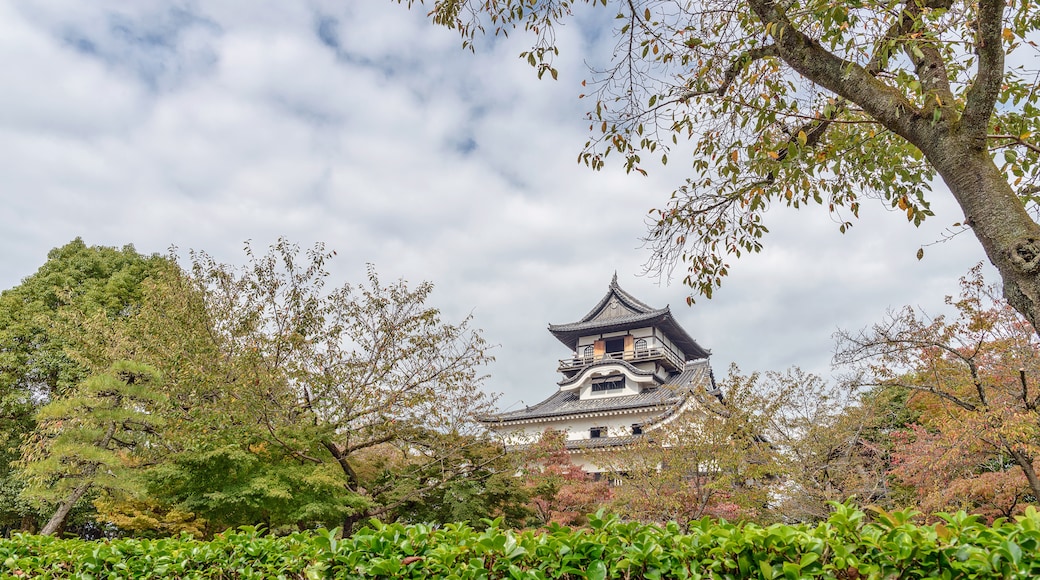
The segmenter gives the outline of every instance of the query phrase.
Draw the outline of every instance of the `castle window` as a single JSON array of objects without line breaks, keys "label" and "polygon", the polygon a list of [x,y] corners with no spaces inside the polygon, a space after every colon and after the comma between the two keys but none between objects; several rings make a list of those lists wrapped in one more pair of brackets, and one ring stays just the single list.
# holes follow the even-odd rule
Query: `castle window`
[{"label": "castle window", "polygon": [[607,427],[602,426],[600,427],[594,427],[590,428],[590,438],[600,438],[607,437]]},{"label": "castle window", "polygon": [[583,350],[582,358],[583,357],[585,361],[591,361],[594,356],[594,347],[591,345],[587,345]]},{"label": "castle window", "polygon": [[631,428],[633,436],[634,435],[641,435],[643,434],[643,430],[641,425],[637,423],[636,424],[632,424]]},{"label": "castle window", "polygon": [[623,389],[625,386],[625,379],[623,375],[613,375],[611,376],[593,379],[592,384],[592,392],[598,392]]},{"label": "castle window", "polygon": [[607,338],[605,341],[605,349],[607,356],[620,354],[624,352],[624,337],[619,337],[615,338]]},{"label": "castle window", "polygon": [[634,341],[634,350],[637,357],[643,357],[648,356],[649,353],[647,340],[644,338],[639,338]]}]

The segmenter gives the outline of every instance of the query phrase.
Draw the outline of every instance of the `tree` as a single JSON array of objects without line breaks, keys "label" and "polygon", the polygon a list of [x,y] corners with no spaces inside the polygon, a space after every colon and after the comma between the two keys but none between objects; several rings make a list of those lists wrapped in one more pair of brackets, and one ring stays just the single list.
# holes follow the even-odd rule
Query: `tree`
[{"label": "tree", "polygon": [[149,367],[120,360],[108,373],[87,378],[72,394],[53,400],[37,412],[38,427],[24,445],[19,476],[28,482],[23,494],[36,500],[56,502],[55,511],[40,533],[48,536],[62,530],[71,510],[89,490],[100,488],[110,493],[122,493],[133,487],[134,479],[131,470],[140,466],[134,452],[146,444],[148,438],[163,421],[154,411],[161,403],[161,396],[156,389],[158,373]]},{"label": "tree", "polygon": [[612,494],[607,479],[597,479],[572,462],[565,446],[566,433],[547,429],[536,443],[523,451],[523,472],[524,484],[530,496],[529,508],[533,515],[532,520],[536,525],[545,526],[552,524],[579,526],[585,524],[587,515],[606,505]]},{"label": "tree", "polygon": [[56,330],[59,314],[74,310],[84,316],[99,314],[110,320],[125,318],[135,312],[142,298],[142,282],[169,264],[167,259],[156,255],[142,256],[130,244],[121,249],[86,245],[79,237],[71,242],[48,253],[48,260],[37,272],[23,280],[21,284],[0,294],[0,386],[6,400],[47,400],[76,385],[90,373],[70,359],[65,344],[68,338]]},{"label": "tree", "polygon": [[20,456],[23,443],[36,427],[35,414],[38,408],[74,389],[89,376],[105,372],[116,359],[109,359],[93,368],[76,359],[68,348],[73,336],[67,332],[75,326],[65,323],[69,320],[125,320],[136,312],[142,300],[143,281],[171,265],[169,261],[157,255],[143,256],[130,245],[120,248],[89,246],[77,239],[48,253],[48,259],[38,270],[15,287],[0,293],[0,519],[0,528],[36,529],[39,512],[20,498],[24,482],[15,476],[13,464]]},{"label": "tree", "polygon": [[660,427],[649,431],[634,443],[611,454],[611,466],[622,475],[623,484],[615,490],[615,509],[632,518],[663,523],[674,520],[683,525],[706,516],[730,519],[771,520],[770,496],[784,469],[778,448],[773,441],[771,423],[784,408],[796,384],[780,385],[756,372],[744,377],[734,365],[726,379],[719,384],[719,397],[705,392],[692,392],[696,402],[693,407]]},{"label": "tree", "polygon": [[[591,136],[578,160],[598,170],[612,152],[621,156],[627,169],[645,173],[643,156],[659,155],[663,164],[682,139],[692,142],[692,176],[674,192],[666,208],[654,211],[648,242],[655,251],[650,266],[667,272],[680,260],[689,270],[684,282],[708,298],[729,271],[728,257],[761,250],[766,228],[763,217],[769,207],[820,205],[837,218],[841,232],[850,227],[864,199],[875,198],[901,211],[916,225],[929,216],[930,181],[940,176],[964,212],[964,226],[971,229],[1002,276],[1004,297],[1040,330],[1040,228],[1027,209],[1036,209],[1037,125],[1035,70],[1023,64],[1036,57],[1033,39],[1040,24],[1037,4],[1025,1],[891,0],[879,3],[808,0],[804,2],[692,0],[584,0],[617,12],[617,44],[612,61],[591,73],[588,97]],[[554,27],[566,21],[579,1],[529,2],[522,0],[438,0],[429,10],[433,22],[458,30],[469,48],[485,30],[501,35],[520,27],[534,36],[534,46],[521,55],[539,72],[557,76],[551,64],[558,51]]]},{"label": "tree", "polygon": [[826,384],[818,377],[794,369],[781,376],[773,377],[783,384],[794,384],[798,387],[791,392],[791,402],[774,418],[772,431],[788,462],[787,478],[779,511],[790,521],[818,521],[826,519],[832,511],[831,502],[844,502],[852,498],[862,504],[876,505],[888,509],[905,507],[907,497],[903,487],[892,480],[893,435],[915,422],[919,413],[907,406],[910,391],[896,387],[879,388],[860,393]]},{"label": "tree", "polygon": [[[6,526],[27,510],[18,497],[60,505],[47,531],[59,530],[73,508],[92,499],[98,519],[141,532],[209,534],[229,526],[261,522],[269,527],[349,524],[368,515],[399,516],[401,509],[486,468],[494,450],[474,451],[484,445],[473,417],[491,412],[494,398],[482,392],[480,368],[492,360],[485,340],[467,319],[455,324],[443,321],[440,312],[426,304],[433,285],[382,284],[371,267],[367,284],[326,289],[325,261],[333,255],[318,245],[301,259],[299,247],[281,239],[266,256],[256,256],[247,244],[248,265],[241,268],[218,263],[203,252],[192,253],[191,268],[181,270],[173,256],[143,259],[131,249],[86,248],[80,240],[52,253],[52,260],[19,287],[0,296],[0,388],[4,389],[4,434],[23,461],[3,464]],[[149,378],[118,384],[132,366],[164,377],[153,401],[140,398]],[[388,471],[372,468],[389,448],[405,458]]]},{"label": "tree", "polygon": [[[438,310],[425,304],[434,287],[428,282],[411,288],[404,280],[385,286],[370,266],[366,285],[346,285],[327,291],[325,262],[335,254],[318,244],[301,259],[299,247],[282,239],[261,257],[246,246],[248,264],[241,268],[220,264],[204,253],[193,253],[190,277],[204,297],[211,332],[223,360],[229,361],[223,384],[270,452],[277,449],[287,460],[322,468],[333,465],[339,472],[340,499],[352,509],[342,522],[347,529],[360,518],[386,514],[468,473],[471,468],[461,448],[436,435],[464,435],[477,430],[475,418],[492,412],[494,399],[482,391],[480,368],[492,360],[480,331],[470,328],[470,318],[455,324],[444,322]],[[365,480],[359,470],[364,451],[391,444],[408,457],[407,468],[382,481]],[[409,489],[409,496],[389,492],[393,488]]]},{"label": "tree", "polygon": [[[522,528],[533,513],[527,506],[531,500],[529,490],[517,473],[520,468],[517,464],[517,456],[503,454],[501,445],[475,436],[430,433],[431,436],[441,439],[440,446],[452,446],[462,453],[462,465],[467,466],[463,477],[453,477],[444,485],[415,497],[407,485],[390,487],[395,494],[409,500],[394,511],[398,518],[409,522],[466,523],[475,526],[482,525],[480,520],[501,518],[507,527]],[[439,470],[428,470],[427,475],[413,479],[421,485],[441,476]],[[389,469],[383,468],[383,479],[396,478],[404,469]],[[374,462],[366,461],[366,468],[375,467]],[[406,455],[397,453],[397,457],[406,458]]]},{"label": "tree", "polygon": [[855,369],[850,385],[884,389],[899,388],[916,394],[908,404],[920,413],[917,424],[904,434],[893,454],[894,473],[902,482],[915,486],[926,509],[967,508],[993,515],[1008,515],[1024,503],[1040,501],[1040,479],[1036,473],[1040,452],[1040,397],[1035,382],[1040,373],[1040,340],[1032,328],[982,278],[979,265],[961,281],[961,295],[947,300],[956,310],[957,318],[949,321],[943,316],[931,317],[908,307],[890,314],[884,321],[858,333],[839,332],[835,361]]}]

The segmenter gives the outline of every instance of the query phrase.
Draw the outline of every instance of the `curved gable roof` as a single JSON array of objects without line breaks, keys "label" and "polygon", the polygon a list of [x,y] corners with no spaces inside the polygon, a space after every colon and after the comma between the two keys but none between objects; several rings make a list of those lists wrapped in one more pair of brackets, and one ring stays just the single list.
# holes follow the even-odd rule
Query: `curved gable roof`
[{"label": "curved gable roof", "polygon": [[566,387],[582,380],[599,368],[613,366],[618,367],[630,374],[637,377],[653,377],[658,384],[663,383],[652,370],[643,370],[636,367],[626,361],[618,359],[601,359],[590,364],[569,378],[565,378],[557,383],[562,387]]},{"label": "curved gable roof", "polygon": [[674,319],[668,306],[661,309],[656,309],[640,301],[620,287],[615,273],[604,297],[579,321],[566,324],[549,324],[549,331],[571,350],[575,350],[578,341],[582,336],[625,330],[645,326],[655,326],[661,329],[670,340],[683,351],[687,358],[692,360],[709,357],[710,352],[699,345]]}]

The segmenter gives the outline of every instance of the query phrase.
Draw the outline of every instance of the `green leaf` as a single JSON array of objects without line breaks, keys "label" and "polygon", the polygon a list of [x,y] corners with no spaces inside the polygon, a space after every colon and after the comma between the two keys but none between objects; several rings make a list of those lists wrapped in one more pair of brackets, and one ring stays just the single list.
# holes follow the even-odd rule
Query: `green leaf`
[{"label": "green leaf", "polygon": [[586,578],[589,580],[605,580],[607,573],[607,567],[603,561],[596,561],[589,565],[589,567],[586,573]]}]

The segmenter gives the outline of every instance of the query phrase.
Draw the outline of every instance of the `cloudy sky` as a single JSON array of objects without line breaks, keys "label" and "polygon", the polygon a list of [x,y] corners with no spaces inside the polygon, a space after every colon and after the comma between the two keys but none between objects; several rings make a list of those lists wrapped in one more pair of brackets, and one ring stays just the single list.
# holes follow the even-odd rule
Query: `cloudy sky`
[{"label": "cloudy sky", "polygon": [[141,252],[163,252],[170,246],[205,250],[224,262],[242,263],[245,239],[262,248],[284,235],[306,247],[321,240],[339,253],[331,268],[338,280],[360,280],[369,261],[385,279],[432,280],[437,286],[433,300],[453,320],[471,314],[497,349],[487,389],[502,393],[501,407],[540,401],[555,389],[555,363],[569,353],[545,330],[548,323],[574,322],[601,298],[615,270],[622,287],[654,306],[668,305],[692,335],[713,352],[712,364],[720,375],[734,362],[744,370],[782,370],[794,364],[829,377],[833,331],[859,328],[879,318],[889,308],[911,303],[937,312],[959,277],[984,255],[969,235],[926,248],[924,261],[915,259],[917,248],[935,241],[961,214],[939,187],[933,206],[938,216],[917,230],[880,205],[866,206],[862,220],[844,236],[823,211],[774,210],[764,253],[738,261],[716,298],[685,307],[686,288],[641,275],[648,253],[639,246],[648,209],[662,206],[688,165],[677,159],[646,177],[626,174],[615,166],[595,173],[575,163],[588,129],[578,96],[588,63],[603,63],[613,49],[601,10],[559,30],[559,81],[541,80],[516,56],[527,47],[523,35],[481,42],[475,55],[462,50],[457,34],[428,24],[421,7],[410,12],[391,0],[260,2],[103,1],[80,2],[0,0],[0,288],[12,287],[44,263],[47,251],[80,236],[90,245],[133,245]]}]

